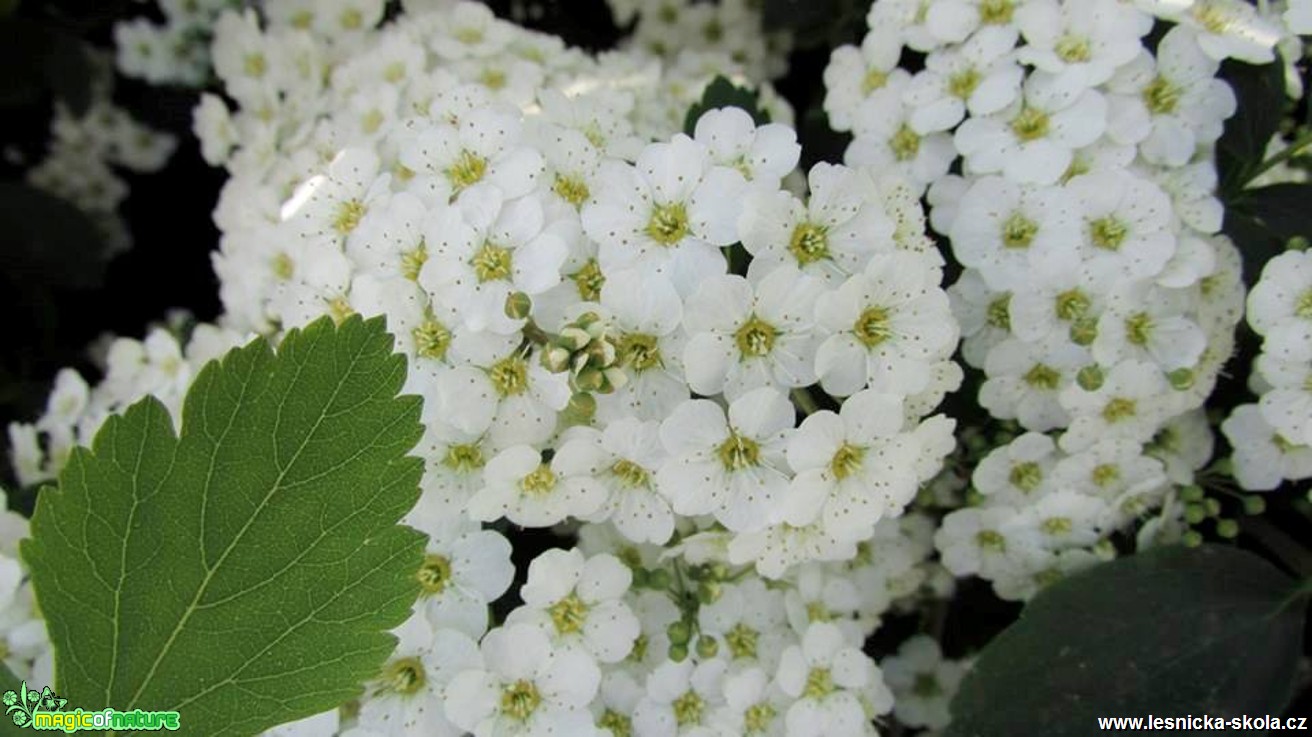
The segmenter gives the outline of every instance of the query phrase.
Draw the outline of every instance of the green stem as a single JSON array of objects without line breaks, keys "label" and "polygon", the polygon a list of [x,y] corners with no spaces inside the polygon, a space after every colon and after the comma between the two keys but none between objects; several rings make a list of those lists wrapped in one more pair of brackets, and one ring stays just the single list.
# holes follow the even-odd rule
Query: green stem
[{"label": "green stem", "polygon": [[1302,154],[1307,147],[1312,144],[1312,130],[1308,130],[1298,137],[1284,149],[1262,162],[1256,170],[1252,171],[1244,182],[1245,186],[1273,168],[1285,162]]}]

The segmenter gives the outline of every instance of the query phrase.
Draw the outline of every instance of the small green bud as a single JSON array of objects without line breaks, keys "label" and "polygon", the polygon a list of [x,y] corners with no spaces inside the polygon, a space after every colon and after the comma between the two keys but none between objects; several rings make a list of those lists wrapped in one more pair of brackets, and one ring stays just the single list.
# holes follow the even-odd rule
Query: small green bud
[{"label": "small green bud", "polygon": [[1201,503],[1191,503],[1186,505],[1184,516],[1187,523],[1191,525],[1197,525],[1207,518],[1207,510]]},{"label": "small green bud", "polygon": [[718,641],[714,637],[702,636],[698,638],[696,645],[696,653],[700,658],[709,660],[715,657],[719,649]]},{"label": "small green bud", "polygon": [[634,588],[651,588],[651,573],[645,569],[641,568],[637,568],[632,571],[632,577],[631,586]]},{"label": "small green bud", "polygon": [[667,635],[672,643],[686,646],[691,638],[691,628],[688,622],[681,619],[670,624],[667,628]]},{"label": "small green bud", "polygon": [[1232,539],[1238,536],[1239,532],[1239,526],[1237,520],[1226,518],[1222,518],[1217,521],[1216,526],[1216,532],[1221,538],[1228,539]]},{"label": "small green bud", "polygon": [[1100,367],[1096,364],[1090,364],[1082,368],[1077,372],[1076,379],[1077,384],[1083,389],[1087,391],[1096,391],[1102,386],[1104,379],[1104,375]]},{"label": "small green bud", "polygon": [[1214,498],[1208,498],[1203,502],[1206,508],[1208,516],[1215,517],[1219,515],[1221,511],[1221,505],[1220,501]]},{"label": "small green bud", "polygon": [[671,661],[677,662],[681,662],[687,658],[688,654],[688,648],[686,644],[676,644],[672,643],[668,649],[668,656]]},{"label": "small green bud", "polygon": [[716,581],[725,581],[729,576],[729,569],[725,564],[717,562],[710,565],[708,572],[709,577]]},{"label": "small green bud", "polygon": [[572,416],[576,416],[580,418],[584,421],[590,420],[594,414],[596,409],[596,400],[591,394],[579,392],[572,395],[567,406],[565,411]]},{"label": "small green bud", "polygon": [[513,292],[507,296],[504,307],[505,315],[514,320],[526,319],[530,316],[532,309],[532,300],[526,293],[520,292]]},{"label": "small green bud", "polygon": [[1205,496],[1204,490],[1200,486],[1191,484],[1181,488],[1180,493],[1180,499],[1185,502],[1199,502],[1203,500]]},{"label": "small green bud", "polygon": [[1167,376],[1169,382],[1174,389],[1181,391],[1187,390],[1193,386],[1195,379],[1195,375],[1192,369],[1186,368],[1181,368],[1169,372]]},{"label": "small green bud", "polygon": [[589,392],[597,391],[605,385],[605,377],[601,371],[594,369],[586,369],[577,374],[574,380],[574,384],[580,391]]},{"label": "small green bud", "polygon": [[664,569],[657,569],[648,573],[648,584],[650,588],[661,590],[668,589],[671,582],[671,577],[668,571]]},{"label": "small green bud", "polygon": [[552,373],[560,373],[568,371],[570,362],[570,352],[562,347],[553,345],[544,350],[541,355],[542,366]]},{"label": "small green bud", "polygon": [[700,604],[709,604],[713,603],[719,599],[722,593],[721,587],[718,583],[711,581],[703,581],[698,584],[697,596]]},{"label": "small green bud", "polygon": [[1266,511],[1266,501],[1262,496],[1250,495],[1243,498],[1243,506],[1245,514],[1252,516],[1261,515]]},{"label": "small green bud", "polygon": [[1201,546],[1203,542],[1203,538],[1201,534],[1194,530],[1188,530],[1182,537],[1182,541],[1185,546],[1193,548]]}]

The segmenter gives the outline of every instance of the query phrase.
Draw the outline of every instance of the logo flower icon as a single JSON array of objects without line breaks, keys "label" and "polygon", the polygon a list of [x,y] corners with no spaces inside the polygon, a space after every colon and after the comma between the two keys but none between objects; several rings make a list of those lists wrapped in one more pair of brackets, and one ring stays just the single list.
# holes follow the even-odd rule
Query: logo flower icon
[{"label": "logo flower icon", "polygon": [[16,704],[18,700],[17,694],[12,689],[4,692],[2,699],[4,706],[8,707]]}]

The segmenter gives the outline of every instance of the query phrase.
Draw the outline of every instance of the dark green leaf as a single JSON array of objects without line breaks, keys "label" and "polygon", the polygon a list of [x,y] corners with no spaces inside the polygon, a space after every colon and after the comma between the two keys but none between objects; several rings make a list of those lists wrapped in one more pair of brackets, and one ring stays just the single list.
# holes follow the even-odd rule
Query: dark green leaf
[{"label": "dark green leaf", "polygon": [[100,232],[86,214],[67,201],[26,185],[14,183],[0,183],[0,232],[5,233],[0,245],[0,253],[13,280],[28,285],[40,285],[50,287],[84,288],[98,286],[104,278],[106,253]]},{"label": "dark green leaf", "polygon": [[857,41],[865,30],[865,19],[870,3],[862,0],[764,0],[762,8],[762,25],[766,31],[790,31],[798,48],[805,48],[821,46],[832,47]]},{"label": "dark green leaf", "polygon": [[1279,127],[1285,104],[1283,64],[1277,59],[1276,63],[1258,66],[1230,60],[1223,63],[1220,76],[1234,88],[1238,107],[1236,114],[1226,122],[1224,132],[1217,145],[1217,163],[1220,176],[1220,188],[1223,193],[1236,193],[1251,177],[1251,172],[1265,157],[1266,146]]},{"label": "dark green leaf", "polygon": [[7,18],[0,21],[0,63],[12,72],[0,76],[0,105],[11,106],[28,105],[37,101],[42,90],[48,90],[67,105],[74,115],[82,116],[90,105],[93,76],[85,45],[78,37],[53,25],[40,23],[24,18]]},{"label": "dark green leaf", "polygon": [[418,397],[398,397],[407,369],[380,317],[366,322],[356,316],[335,327],[327,317],[287,335],[275,356],[263,337],[203,368],[187,395],[179,437],[164,406],[150,397],[105,422],[91,449],[76,449],[55,488],[42,491],[32,521],[32,538],[21,544],[54,648],[59,693],[82,708],[177,710],[189,734],[246,735],[335,707],[361,693],[360,683],[376,674],[396,643],[389,630],[406,619],[418,591],[413,573],[420,564],[423,536],[396,523],[416,502],[422,462],[406,455],[421,435]]},{"label": "dark green leaf", "polygon": [[699,102],[690,107],[685,117],[684,132],[692,136],[698,120],[703,114],[711,110],[726,107],[738,107],[749,113],[758,126],[770,122],[769,114],[760,106],[758,93],[750,89],[736,86],[728,78],[718,74],[706,88]]},{"label": "dark green leaf", "polygon": [[1260,557],[1230,546],[1159,548],[1104,564],[1054,584],[1029,602],[1018,621],[985,648],[952,704],[953,721],[945,737],[1013,737],[1020,735],[1083,737],[1098,733],[1097,717],[1205,715],[1215,717],[1280,714],[1290,699],[1301,648],[1306,601],[1290,599],[1296,583]]},{"label": "dark green leaf", "polygon": [[1312,184],[1283,183],[1260,188],[1244,190],[1233,198],[1231,205],[1227,208],[1223,230],[1238,246],[1243,257],[1245,282],[1251,286],[1256,280],[1267,261],[1285,250],[1290,239],[1297,237],[1312,238]]}]

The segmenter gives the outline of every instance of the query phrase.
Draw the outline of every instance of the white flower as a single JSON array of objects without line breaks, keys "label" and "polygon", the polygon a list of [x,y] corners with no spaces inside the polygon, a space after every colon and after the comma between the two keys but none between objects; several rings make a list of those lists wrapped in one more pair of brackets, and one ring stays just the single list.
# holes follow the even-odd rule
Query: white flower
[{"label": "white flower", "polygon": [[[448,512],[437,525],[432,523],[420,528],[430,535],[423,561],[417,575],[420,585],[419,609],[438,627],[455,629],[475,638],[482,636],[487,629],[489,604],[506,592],[514,576],[510,544],[498,531],[481,529],[464,515]],[[407,519],[407,523],[414,524],[413,513]]]},{"label": "white flower", "polygon": [[533,624],[507,625],[489,632],[481,644],[482,666],[464,670],[453,678],[446,691],[445,707],[449,719],[459,727],[481,737],[548,734],[585,735],[594,733],[591,714],[587,707],[597,693],[601,676],[596,663],[581,650],[553,650],[546,634]]},{"label": "white flower", "polygon": [[896,67],[902,52],[897,29],[888,25],[871,26],[859,47],[846,45],[835,48],[823,73],[824,88],[826,92],[823,104],[830,125],[837,131],[849,131],[857,108],[869,95],[883,88],[901,89],[910,77],[907,71]]},{"label": "white flower", "polygon": [[729,735],[749,735],[765,737],[783,737],[786,724],[783,716],[790,701],[764,669],[753,667],[727,674],[723,681],[724,705],[712,715],[712,721],[719,733]]},{"label": "white flower", "polygon": [[1222,133],[1224,120],[1235,114],[1236,98],[1229,84],[1215,77],[1220,63],[1203,52],[1195,35],[1187,28],[1178,26],[1169,30],[1158,45],[1156,58],[1145,51],[1134,61],[1124,67],[1109,83],[1109,137],[1121,143],[1138,144],[1143,157],[1151,163],[1167,166],[1181,166],[1191,159],[1199,147],[1217,140]]},{"label": "white flower", "polygon": [[522,126],[518,113],[491,107],[473,109],[454,124],[443,122],[423,128],[400,146],[399,160],[412,175],[405,187],[432,205],[444,204],[475,184],[485,182],[495,185],[506,199],[521,197],[532,190],[543,167],[541,154],[522,143]]},{"label": "white flower", "polygon": [[633,266],[646,275],[661,274],[669,278],[681,294],[689,294],[704,276],[724,272],[725,266],[719,247],[731,244],[736,238],[736,224],[745,180],[736,170],[712,165],[706,147],[679,133],[668,143],[652,143],[643,150],[634,167],[612,160],[602,163],[592,200],[581,211],[585,233],[600,244],[599,261],[605,272]]},{"label": "white flower", "polygon": [[633,578],[630,570],[613,555],[601,554],[587,558],[578,550],[551,549],[542,553],[529,564],[527,581],[519,591],[525,604],[511,613],[506,620],[508,627],[521,622],[533,624],[549,635],[556,649],[578,648],[601,663],[615,663],[629,654],[640,631],[639,620],[622,600]]},{"label": "white flower", "polygon": [[904,94],[904,101],[912,109],[910,123],[913,129],[922,133],[950,130],[960,123],[968,111],[975,116],[991,115],[1007,107],[1019,96],[1025,70],[1016,62],[1012,52],[1015,41],[1015,30],[996,26],[982,29],[960,45],[948,47],[929,54],[925,62],[925,70],[912,79]]},{"label": "white flower", "polygon": [[1061,392],[1060,401],[1074,419],[1060,441],[1062,448],[1069,452],[1087,447],[1100,439],[1121,438],[1142,442],[1149,440],[1160,423],[1175,413],[1173,392],[1156,365],[1143,361],[1127,360],[1116,365],[1106,374],[1100,387],[1091,391],[1074,383]]},{"label": "white flower", "polygon": [[684,327],[690,337],[684,351],[683,361],[688,383],[694,392],[704,395],[723,394],[731,401],[754,389],[765,387],[791,388],[805,386],[816,381],[812,360],[819,341],[813,322],[815,300],[823,291],[824,283],[790,266],[780,266],[753,285],[737,274],[707,278],[687,301],[684,313]]},{"label": "white flower", "polygon": [[463,669],[477,666],[479,658],[476,644],[466,634],[448,629],[436,629],[422,614],[415,614],[396,630],[398,641],[396,650],[375,681],[370,684],[360,706],[358,725],[381,733],[411,737],[426,735],[455,737],[462,732],[449,721],[443,706],[444,692],[451,680]]},{"label": "white flower", "polygon": [[925,388],[929,364],[949,357],[955,345],[959,333],[945,293],[938,286],[940,270],[931,258],[918,253],[896,252],[872,259],[865,271],[852,277],[836,290],[820,296],[816,305],[817,324],[831,334],[816,352],[816,369],[825,391],[836,396],[848,396],[867,386],[886,393],[911,394]]},{"label": "white flower", "polygon": [[826,410],[813,413],[805,419],[788,444],[788,462],[796,472],[784,505],[785,520],[798,527],[820,518],[825,530],[839,540],[854,543],[870,537],[876,522],[885,515],[897,516],[919,489],[915,466],[907,461],[919,454],[918,443],[908,434],[902,434],[903,413],[901,397],[868,390],[856,394],[846,400],[837,414]]},{"label": "white flower", "polygon": [[999,172],[1012,181],[1043,184],[1053,184],[1066,173],[1073,159],[1074,150],[1092,143],[1102,135],[1106,127],[1106,99],[1096,90],[1073,91],[1062,88],[1053,76],[1035,71],[1024,83],[1023,102],[994,115],[969,118],[955,132],[955,146],[965,159],[968,171],[979,174]]},{"label": "white flower", "polygon": [[488,432],[493,447],[500,448],[519,443],[535,444],[546,440],[555,429],[558,412],[568,405],[570,391],[566,374],[549,373],[534,356],[515,351],[478,357],[472,366],[462,366],[438,375],[434,392],[441,416],[458,430],[473,436]]},{"label": "white flower", "polygon": [[1275,489],[1284,480],[1301,480],[1312,476],[1312,447],[1292,443],[1277,432],[1266,422],[1257,406],[1251,404],[1238,406],[1222,424],[1221,428],[1234,450],[1232,457],[1236,479],[1243,488],[1252,491],[1265,491]]},{"label": "white flower", "polygon": [[990,503],[1000,503],[1020,507],[1050,492],[1054,487],[1051,475],[1059,456],[1054,441],[1049,437],[1039,432],[1029,432],[1004,445],[997,447],[978,463],[971,477],[974,488],[990,499]]},{"label": "white flower", "polygon": [[1139,38],[1152,29],[1152,18],[1119,0],[1088,0],[1059,3],[1055,0],[1031,1],[1017,11],[1017,23],[1027,43],[1018,53],[1019,59],[1057,77],[1056,84],[1076,90],[1094,87],[1108,81],[1119,67],[1134,59],[1142,47]]},{"label": "white flower", "polygon": [[1258,356],[1255,362],[1255,369],[1271,388],[1261,396],[1259,405],[1264,419],[1285,438],[1292,443],[1303,445],[1312,445],[1312,357],[1302,361],[1281,360],[1272,354],[1264,352]]},{"label": "white flower", "polygon": [[644,420],[662,420],[681,402],[688,398],[689,391],[683,372],[683,353],[686,337],[680,328],[684,306],[669,280],[651,277],[645,278],[636,271],[626,270],[607,276],[601,290],[601,304],[610,315],[615,332],[617,359],[629,380],[612,394],[597,396],[597,418],[604,423],[631,416]]},{"label": "white flower", "polygon": [[693,139],[707,148],[712,164],[733,168],[741,172],[747,181],[771,189],[777,187],[781,179],[796,167],[801,149],[792,128],[778,123],[768,123],[757,127],[748,113],[740,107],[728,107],[707,111],[696,121]]},{"label": "white flower", "polygon": [[903,101],[901,91],[889,88],[874,93],[858,107],[853,122],[854,139],[843,154],[846,165],[868,167],[883,172],[891,172],[902,176],[923,192],[933,181],[946,174],[956,155],[951,137],[947,133],[937,132],[920,133],[910,124],[914,108]]},{"label": "white flower", "polygon": [[1100,365],[1112,365],[1127,359],[1153,361],[1165,372],[1191,368],[1196,365],[1206,345],[1206,336],[1201,327],[1189,316],[1193,308],[1191,296],[1182,290],[1163,289],[1144,282],[1123,282],[1115,287],[1108,299],[1106,309],[1099,318],[1097,336],[1091,345],[1092,355]]},{"label": "white flower", "polygon": [[1063,335],[1029,342],[1010,338],[999,343],[988,352],[984,365],[986,380],[980,389],[979,403],[995,417],[1002,419],[1016,419],[1025,429],[1041,432],[1063,427],[1071,420],[1059,400],[1060,392],[1075,381],[1079,370],[1093,361],[1087,350],[1071,342]]},{"label": "white flower", "polygon": [[1234,58],[1253,64],[1266,64],[1274,61],[1274,48],[1281,35],[1277,25],[1261,15],[1254,6],[1241,0],[1196,0],[1180,11],[1166,17],[1196,31],[1200,47],[1211,57],[1219,61],[1228,58]]},{"label": "white flower", "polygon": [[281,208],[281,219],[290,223],[294,233],[312,243],[310,247],[339,245],[349,238],[371,207],[387,194],[390,178],[377,176],[380,162],[377,154],[372,150],[363,148],[350,148],[342,151],[333,158],[326,173],[314,176],[298,187],[292,197]]},{"label": "white flower", "polygon": [[1078,202],[1064,188],[1029,186],[1018,184],[997,176],[986,176],[975,180],[959,201],[950,234],[954,254],[963,265],[977,269],[990,288],[999,291],[1010,291],[1022,286],[1036,275],[1063,268],[1079,256],[1076,249],[1081,225]]},{"label": "white flower", "polygon": [[586,427],[571,428],[562,436],[561,453],[575,444],[591,447],[598,456],[596,477],[609,493],[606,500],[595,514],[588,518],[589,523],[609,520],[624,537],[634,542],[664,544],[674,531],[674,519],[668,500],[656,490],[655,473],[668,458],[659,438],[659,423],[653,420],[643,421],[633,417],[626,417],[608,424],[604,431]]},{"label": "white flower", "polygon": [[1261,277],[1248,296],[1247,305],[1247,320],[1256,332],[1266,338],[1265,352],[1280,352],[1286,358],[1312,358],[1312,252],[1287,251],[1269,260],[1263,269]]},{"label": "white flower", "polygon": [[716,659],[697,664],[689,657],[680,662],[667,660],[652,671],[646,682],[646,694],[634,709],[633,720],[635,733],[644,737],[667,737],[706,734],[701,728],[709,724],[712,712],[723,700],[722,680],[726,669],[725,661]]},{"label": "white flower", "polygon": [[466,189],[454,206],[440,209],[426,224],[424,231],[429,254],[419,273],[419,281],[435,301],[459,307],[466,326],[473,330],[487,330],[504,334],[515,332],[525,323],[524,319],[513,319],[506,314],[506,300],[513,293],[523,293],[532,296],[542,293],[560,281],[560,271],[568,254],[567,244],[551,230],[539,199],[532,195],[508,201],[497,187],[479,184]]},{"label": "white flower", "polygon": [[1292,33],[1300,35],[1312,35],[1312,0],[1289,0],[1287,7],[1282,16],[1288,30]]},{"label": "white flower", "polygon": [[966,666],[962,663],[944,659],[937,642],[929,636],[916,635],[903,642],[896,653],[879,662],[885,681],[894,694],[893,712],[898,721],[909,726],[942,729],[950,723],[949,704],[955,694],[966,671]]},{"label": "white flower", "polygon": [[783,453],[787,433],[793,428],[794,410],[786,396],[769,387],[748,392],[730,404],[727,417],[719,405],[707,400],[690,400],[679,406],[661,425],[660,438],[672,457],[657,473],[657,486],[670,501],[674,512],[685,515],[712,514],[731,531],[742,532],[761,529],[775,521],[780,513],[777,503],[787,491],[788,478]]},{"label": "white flower", "polygon": [[729,661],[736,668],[745,664],[773,670],[790,636],[786,619],[782,593],[767,587],[763,579],[751,577],[741,583],[723,586],[718,599],[698,609],[699,636],[713,638],[719,647],[719,657]]},{"label": "white flower", "polygon": [[752,192],[746,197],[738,225],[738,234],[744,247],[753,257],[748,275],[768,272],[783,264],[793,264],[807,274],[823,277],[830,286],[863,269],[872,253],[892,251],[895,226],[882,204],[876,184],[866,171],[822,162],[813,166],[808,175],[810,195],[805,205],[789,192]]},{"label": "white flower", "polygon": [[940,554],[943,565],[956,576],[980,575],[991,580],[1004,575],[1014,567],[1013,560],[1031,551],[1040,549],[1040,541],[1034,531],[1025,527],[1011,507],[972,507],[950,512],[934,536],[934,543]]},{"label": "white flower", "polygon": [[868,713],[883,714],[891,710],[894,697],[884,683],[879,669],[871,659],[846,641],[838,626],[824,622],[814,622],[805,630],[801,643],[784,650],[776,677],[782,692],[797,700],[789,707],[785,717],[789,734],[800,737],[830,735],[862,735],[868,732]]},{"label": "white flower", "polygon": [[593,476],[597,470],[593,465],[594,455],[581,448],[555,454],[549,463],[543,461],[540,453],[529,446],[517,445],[508,448],[489,460],[484,470],[485,486],[470,499],[467,510],[472,518],[482,521],[493,521],[503,516],[515,524],[532,527],[543,527],[558,523],[571,516],[580,517],[592,514],[605,500],[606,490]]}]

